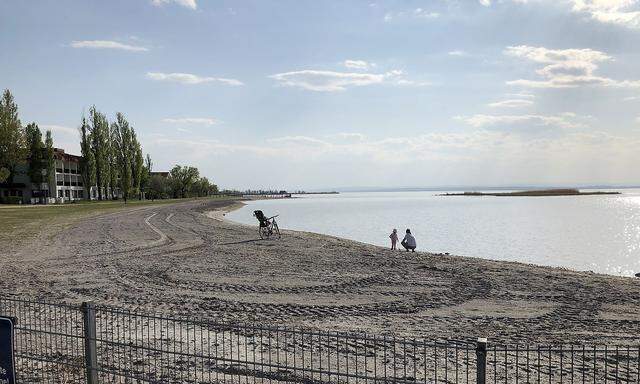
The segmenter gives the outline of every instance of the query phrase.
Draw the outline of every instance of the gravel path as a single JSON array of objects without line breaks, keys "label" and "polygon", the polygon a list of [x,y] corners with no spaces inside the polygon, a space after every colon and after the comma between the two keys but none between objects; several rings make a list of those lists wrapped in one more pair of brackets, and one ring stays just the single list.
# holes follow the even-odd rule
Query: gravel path
[{"label": "gravel path", "polygon": [[378,334],[395,333],[400,335],[467,340],[483,336],[499,342],[638,344],[640,329],[640,279],[608,276],[521,264],[425,253],[410,254],[331,237],[307,233],[285,231],[282,240],[258,240],[257,229],[214,219],[210,211],[229,209],[230,201],[201,200],[163,206],[143,207],[86,219],[59,233],[42,232],[37,240],[26,246],[0,244],[1,291],[24,297],[77,303],[87,300],[146,311],[189,315],[235,321],[250,321],[338,330],[364,330]]}]

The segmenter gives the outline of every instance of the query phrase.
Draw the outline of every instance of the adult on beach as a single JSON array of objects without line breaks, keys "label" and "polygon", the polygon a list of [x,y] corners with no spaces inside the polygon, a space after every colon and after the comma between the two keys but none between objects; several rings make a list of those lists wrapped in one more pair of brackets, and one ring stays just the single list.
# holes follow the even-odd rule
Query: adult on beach
[{"label": "adult on beach", "polygon": [[416,241],[414,237],[411,233],[410,229],[407,229],[406,232],[405,236],[401,242],[401,244],[405,249],[408,252],[410,250],[413,252],[415,252],[416,245]]}]

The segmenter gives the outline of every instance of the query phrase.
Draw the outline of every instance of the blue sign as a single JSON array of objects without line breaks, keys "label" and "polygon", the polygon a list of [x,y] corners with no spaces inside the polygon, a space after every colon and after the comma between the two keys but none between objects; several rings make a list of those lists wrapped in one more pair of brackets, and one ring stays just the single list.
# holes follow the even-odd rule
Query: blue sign
[{"label": "blue sign", "polygon": [[4,317],[0,317],[0,384],[15,384],[15,367],[14,352],[14,332],[12,319]]}]

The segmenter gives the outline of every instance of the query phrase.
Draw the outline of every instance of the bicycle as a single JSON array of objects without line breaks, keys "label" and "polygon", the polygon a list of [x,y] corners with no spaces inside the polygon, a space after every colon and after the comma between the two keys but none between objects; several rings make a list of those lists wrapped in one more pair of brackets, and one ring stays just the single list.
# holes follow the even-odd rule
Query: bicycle
[{"label": "bicycle", "polygon": [[277,237],[280,240],[281,236],[278,225],[275,219],[278,215],[270,217],[266,217],[261,210],[255,210],[254,213],[254,217],[256,217],[259,222],[259,234],[261,239],[267,239],[273,236]]}]

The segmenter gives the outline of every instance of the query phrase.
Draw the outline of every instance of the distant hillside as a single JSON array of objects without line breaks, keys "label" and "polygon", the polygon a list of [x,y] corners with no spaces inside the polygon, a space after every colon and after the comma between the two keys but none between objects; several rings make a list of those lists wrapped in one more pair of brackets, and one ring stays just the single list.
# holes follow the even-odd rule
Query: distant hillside
[{"label": "distant hillside", "polygon": [[546,189],[542,190],[533,190],[509,192],[477,192],[449,193],[441,194],[438,196],[563,196],[586,195],[611,195],[620,194],[620,192],[612,191],[602,191],[582,192],[577,189]]}]

